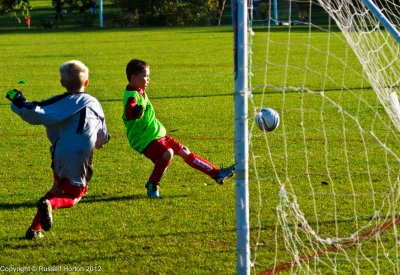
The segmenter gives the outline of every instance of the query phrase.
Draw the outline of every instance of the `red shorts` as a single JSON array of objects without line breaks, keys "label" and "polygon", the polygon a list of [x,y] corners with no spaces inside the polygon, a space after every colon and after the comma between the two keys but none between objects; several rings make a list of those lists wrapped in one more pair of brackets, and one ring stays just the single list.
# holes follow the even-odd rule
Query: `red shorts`
[{"label": "red shorts", "polygon": [[182,144],[178,142],[173,138],[168,136],[163,136],[165,137],[155,140],[153,140],[146,148],[142,153],[154,163],[155,163],[157,159],[161,158],[165,151],[166,151],[171,148],[173,151],[176,155],[183,146]]},{"label": "red shorts", "polygon": [[56,185],[58,189],[63,190],[60,192],[64,195],[61,197],[66,197],[74,199],[80,198],[85,195],[88,189],[88,188],[87,184],[85,187],[77,186],[72,185],[69,179],[65,178],[60,178],[57,174],[53,172],[53,175],[57,185]]}]

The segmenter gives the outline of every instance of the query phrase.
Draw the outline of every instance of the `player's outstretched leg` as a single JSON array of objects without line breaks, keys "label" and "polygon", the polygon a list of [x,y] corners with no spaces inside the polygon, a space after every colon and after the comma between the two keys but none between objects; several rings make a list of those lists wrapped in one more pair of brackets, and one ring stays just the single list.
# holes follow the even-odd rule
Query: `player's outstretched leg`
[{"label": "player's outstretched leg", "polygon": [[235,172],[235,166],[236,166],[235,164],[227,168],[221,168],[217,176],[217,177],[214,178],[217,183],[223,185],[224,185],[226,180],[233,176]]},{"label": "player's outstretched leg", "polygon": [[29,228],[26,233],[25,238],[29,240],[35,239],[38,238],[42,238],[44,235],[39,231],[41,230],[38,230],[36,231],[30,228]]},{"label": "player's outstretched leg", "polygon": [[160,184],[156,183],[147,182],[145,186],[147,189],[147,193],[149,197],[158,198],[159,198],[159,185]]},{"label": "player's outstretched leg", "polygon": [[41,218],[40,222],[43,230],[45,231],[49,231],[51,229],[53,222],[52,211],[52,207],[50,202],[47,197],[48,196],[45,196],[41,198],[38,203],[38,209],[40,212]]}]

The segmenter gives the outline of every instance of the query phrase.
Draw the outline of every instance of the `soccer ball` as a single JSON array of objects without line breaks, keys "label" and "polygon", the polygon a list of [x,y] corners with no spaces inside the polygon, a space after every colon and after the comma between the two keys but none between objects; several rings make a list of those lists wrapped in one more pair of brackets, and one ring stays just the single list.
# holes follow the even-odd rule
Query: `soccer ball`
[{"label": "soccer ball", "polygon": [[257,113],[255,117],[255,121],[259,129],[265,132],[269,132],[272,131],[277,128],[278,125],[280,120],[279,115],[276,110],[275,110],[271,108],[262,108],[261,111]]}]

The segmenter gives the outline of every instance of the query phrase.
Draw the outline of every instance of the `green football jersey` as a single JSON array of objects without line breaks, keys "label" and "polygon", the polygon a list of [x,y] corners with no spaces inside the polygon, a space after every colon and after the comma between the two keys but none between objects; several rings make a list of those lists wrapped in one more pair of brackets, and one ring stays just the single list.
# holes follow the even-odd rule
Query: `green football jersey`
[{"label": "green football jersey", "polygon": [[[124,97],[124,110],[123,119],[126,129],[126,133],[129,143],[132,148],[140,153],[142,153],[150,143],[154,140],[164,137],[166,134],[166,130],[164,126],[156,119],[155,115],[154,110],[146,93],[144,97],[137,91],[131,91],[125,90]],[[132,97],[136,99],[137,105],[141,105],[143,108],[143,114],[141,118],[136,119],[128,120],[126,114],[126,106],[129,98]]]}]

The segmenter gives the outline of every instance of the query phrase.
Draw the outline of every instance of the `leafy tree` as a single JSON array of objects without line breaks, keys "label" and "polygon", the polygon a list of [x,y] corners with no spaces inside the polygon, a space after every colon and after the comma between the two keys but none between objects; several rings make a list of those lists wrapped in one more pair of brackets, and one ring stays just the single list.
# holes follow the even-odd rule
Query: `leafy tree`
[{"label": "leafy tree", "polygon": [[20,23],[20,16],[25,17],[31,16],[29,12],[32,8],[29,0],[0,0],[0,15],[7,15],[16,18]]},{"label": "leafy tree", "polygon": [[123,12],[122,19],[124,25],[128,25],[143,26],[143,25],[156,26],[187,25],[206,25],[215,24],[218,22],[219,0],[134,0],[114,0],[116,4],[120,7]]}]

